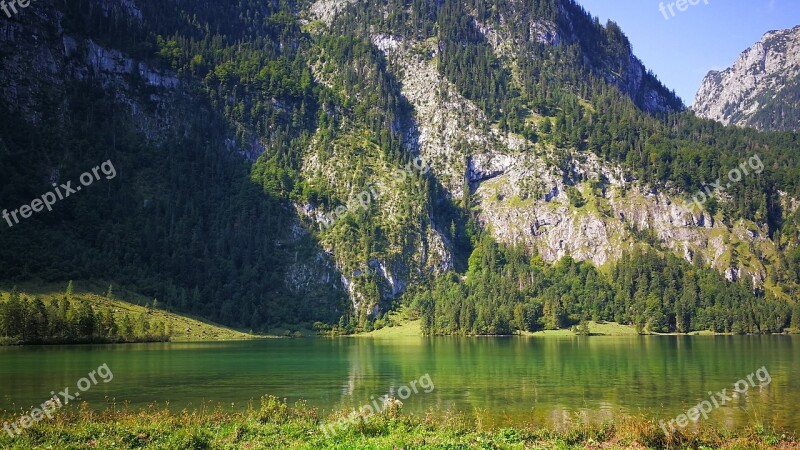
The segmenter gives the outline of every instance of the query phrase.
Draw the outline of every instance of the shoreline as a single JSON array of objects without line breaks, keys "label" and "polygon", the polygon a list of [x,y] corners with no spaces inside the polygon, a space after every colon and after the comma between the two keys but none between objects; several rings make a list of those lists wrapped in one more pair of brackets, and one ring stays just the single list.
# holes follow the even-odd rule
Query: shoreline
[{"label": "shoreline", "polygon": [[[547,330],[541,330],[533,332],[518,332],[513,334],[481,335],[438,335],[429,337],[602,337],[647,336],[709,336],[713,337],[724,336],[739,336],[733,333],[718,333],[707,330],[684,333],[675,332],[665,333],[648,332],[637,333],[634,326],[619,324],[615,322],[599,322],[589,321],[589,336],[581,336],[569,329]],[[421,320],[414,320],[392,327],[385,327],[378,330],[347,335],[325,337],[350,337],[384,339],[410,337],[425,337],[420,330]],[[791,332],[790,333],[764,334],[763,336],[792,336]],[[741,336],[762,336],[758,334],[745,334]]]}]

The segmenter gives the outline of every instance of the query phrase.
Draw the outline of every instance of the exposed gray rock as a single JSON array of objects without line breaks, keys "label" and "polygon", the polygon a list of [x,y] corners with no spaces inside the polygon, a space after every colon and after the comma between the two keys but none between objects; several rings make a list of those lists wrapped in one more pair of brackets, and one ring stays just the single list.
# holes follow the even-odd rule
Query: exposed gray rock
[{"label": "exposed gray rock", "polygon": [[[529,142],[519,136],[502,134],[473,103],[463,97],[436,69],[433,57],[436,47],[434,42],[411,42],[384,35],[375,35],[373,41],[385,54],[402,85],[402,91],[414,108],[416,140],[410,145],[431,163],[432,173],[455,198],[470,194],[479,207],[479,220],[500,242],[521,244],[536,249],[546,261],[556,261],[565,256],[591,261],[599,266],[618,260],[625,251],[649,234],[654,240],[651,244],[666,248],[692,263],[698,256],[723,273],[735,273],[737,277],[752,277],[755,286],[761,284],[767,272],[758,258],[749,258],[746,266],[732,268],[730,254],[736,242],[745,242],[748,247],[769,248],[773,245],[762,232],[745,232],[756,225],[741,223],[730,229],[714,220],[707,212],[690,210],[683,199],[641,184],[619,167],[602,162],[593,154],[580,153]],[[573,187],[582,192],[588,204],[579,209],[571,205],[566,191]],[[592,182],[601,186],[596,193],[591,187]],[[464,180],[471,191],[463,192]],[[483,29],[488,36],[494,35],[491,30]]]},{"label": "exposed gray rock", "polygon": [[[756,114],[773,101],[779,101],[784,89],[797,83],[800,76],[800,25],[792,29],[776,31],[771,31],[752,47],[744,51],[731,67],[722,71],[710,71],[703,81],[694,99],[692,110],[700,117],[716,120],[726,125],[749,126],[764,128],[763,123],[755,119]],[[800,124],[795,124],[795,128],[799,128]],[[795,108],[799,105],[788,105]]]},{"label": "exposed gray rock", "polygon": [[322,21],[327,24],[331,23],[338,13],[345,9],[349,5],[356,2],[356,0],[317,0],[311,5],[310,10],[313,16],[317,19]]}]

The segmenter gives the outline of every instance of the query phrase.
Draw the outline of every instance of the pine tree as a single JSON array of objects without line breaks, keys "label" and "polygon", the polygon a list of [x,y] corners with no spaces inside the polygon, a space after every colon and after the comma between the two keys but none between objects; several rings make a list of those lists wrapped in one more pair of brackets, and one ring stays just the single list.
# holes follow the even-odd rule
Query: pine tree
[{"label": "pine tree", "polygon": [[796,301],[794,307],[792,311],[792,315],[791,328],[796,332],[800,332],[800,301]]},{"label": "pine tree", "polygon": [[133,323],[129,315],[125,313],[121,321],[121,327],[122,336],[127,340],[132,340],[134,336],[134,330]]}]

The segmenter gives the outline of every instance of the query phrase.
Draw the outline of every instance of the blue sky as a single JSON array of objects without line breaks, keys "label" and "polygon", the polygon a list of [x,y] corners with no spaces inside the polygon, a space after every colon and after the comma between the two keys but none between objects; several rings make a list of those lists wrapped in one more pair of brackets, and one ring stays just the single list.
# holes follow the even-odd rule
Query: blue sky
[{"label": "blue sky", "polygon": [[[674,18],[665,7],[676,0],[575,0],[604,24],[610,19],[618,23],[630,40],[635,54],[651,69],[668,88],[674,89],[687,105],[691,104],[695,93],[707,71],[714,69],[720,70],[730,66],[744,50],[750,47],[768,31],[793,27],[800,24],[800,0],[699,0],[699,4],[687,7],[683,13],[673,6]],[[659,9],[659,3],[664,3],[667,19]]]}]

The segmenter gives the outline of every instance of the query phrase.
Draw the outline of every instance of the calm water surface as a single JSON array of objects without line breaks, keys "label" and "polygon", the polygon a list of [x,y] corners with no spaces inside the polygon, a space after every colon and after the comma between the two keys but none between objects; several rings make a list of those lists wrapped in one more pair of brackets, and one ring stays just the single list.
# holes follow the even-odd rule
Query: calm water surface
[{"label": "calm water surface", "polygon": [[800,430],[800,337],[776,336],[687,336],[638,337],[410,338],[383,340],[357,338],[274,340],[222,343],[192,343],[0,348],[0,409],[17,410],[45,402],[52,392],[68,387],[74,392],[77,381],[105,362],[114,374],[112,382],[100,383],[81,395],[92,407],[103,408],[109,399],[139,407],[153,402],[168,403],[175,409],[194,408],[208,402],[244,407],[249,400],[270,394],[293,401],[301,399],[324,411],[358,407],[429,373],[435,387],[431,393],[420,391],[404,401],[404,412],[418,413],[455,409],[479,415],[486,421],[499,425],[545,424],[560,425],[566,421],[601,421],[628,414],[644,414],[661,419],[672,418],[724,388],[731,394],[735,382],[765,366],[772,380],[767,386],[754,388],[711,413],[709,421],[732,429],[759,421],[785,429]]}]

